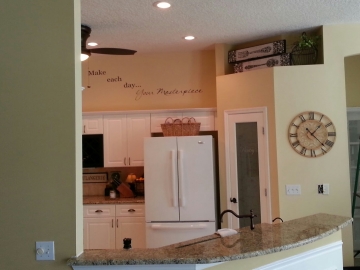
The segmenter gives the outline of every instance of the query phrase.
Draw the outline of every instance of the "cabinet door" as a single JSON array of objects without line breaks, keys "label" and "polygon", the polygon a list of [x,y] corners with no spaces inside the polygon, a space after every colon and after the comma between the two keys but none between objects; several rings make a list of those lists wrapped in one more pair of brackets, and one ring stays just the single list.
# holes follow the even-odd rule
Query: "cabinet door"
[{"label": "cabinet door", "polygon": [[83,128],[82,130],[83,134],[103,134],[103,117],[101,116],[83,116]]},{"label": "cabinet door", "polygon": [[200,131],[211,131],[215,130],[215,119],[214,114],[216,114],[212,111],[205,112],[199,111],[200,112],[195,111],[185,112],[183,114],[183,118],[186,117],[191,118],[189,117],[193,117],[196,121],[196,122],[201,123],[200,127]]},{"label": "cabinet door", "polygon": [[151,137],[150,128],[150,114],[137,114],[135,115],[127,115],[127,147],[128,159],[126,163],[127,166],[144,166],[144,137]]},{"label": "cabinet door", "polygon": [[128,165],[127,156],[127,146],[126,123],[126,115],[108,115],[104,117],[104,167],[122,167]]},{"label": "cabinet door", "polygon": [[115,221],[113,217],[111,218],[84,218],[84,249],[115,249],[115,225],[114,223]]},{"label": "cabinet door", "polygon": [[145,221],[145,217],[117,217],[116,232],[116,249],[123,249],[123,238],[132,238],[132,248],[146,248]]}]

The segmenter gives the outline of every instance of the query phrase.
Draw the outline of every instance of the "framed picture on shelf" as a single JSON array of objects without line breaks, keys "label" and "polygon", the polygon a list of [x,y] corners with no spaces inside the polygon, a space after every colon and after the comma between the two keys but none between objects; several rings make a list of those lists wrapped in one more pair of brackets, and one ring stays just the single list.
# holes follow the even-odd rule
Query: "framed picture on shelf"
[{"label": "framed picture on shelf", "polygon": [[234,64],[234,71],[235,73],[244,72],[265,68],[267,68],[277,66],[290,66],[291,64],[291,57],[290,53],[285,53],[285,54],[268,57],[264,58],[247,61]]},{"label": "framed picture on shelf", "polygon": [[273,42],[248,48],[230,51],[228,53],[228,61],[229,63],[233,63],[245,61],[252,59],[262,58],[268,56],[281,54],[285,53],[286,47],[286,40],[281,40]]}]

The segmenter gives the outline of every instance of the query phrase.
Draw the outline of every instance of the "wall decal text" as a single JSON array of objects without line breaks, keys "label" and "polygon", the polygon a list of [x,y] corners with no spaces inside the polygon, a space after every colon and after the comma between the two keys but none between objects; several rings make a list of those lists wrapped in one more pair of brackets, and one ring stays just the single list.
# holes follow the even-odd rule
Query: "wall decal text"
[{"label": "wall decal text", "polygon": [[190,89],[180,90],[176,89],[170,90],[166,90],[162,88],[159,88],[155,91],[147,91],[143,89],[140,90],[139,88],[136,93],[135,100],[140,100],[142,96],[161,95],[169,96],[174,95],[179,95],[183,96],[186,94],[194,94],[203,93],[203,90],[201,89]]}]

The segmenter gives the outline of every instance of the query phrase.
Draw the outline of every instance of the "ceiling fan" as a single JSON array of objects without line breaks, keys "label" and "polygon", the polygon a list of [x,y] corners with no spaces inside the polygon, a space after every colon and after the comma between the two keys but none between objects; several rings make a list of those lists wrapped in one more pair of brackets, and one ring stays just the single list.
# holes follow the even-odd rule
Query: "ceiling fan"
[{"label": "ceiling fan", "polygon": [[91,32],[91,28],[90,27],[85,25],[81,25],[81,61],[83,61],[87,59],[91,54],[92,53],[102,54],[115,55],[132,55],[136,53],[137,51],[127,49],[117,48],[98,48],[88,49],[86,48],[87,40],[89,37]]}]

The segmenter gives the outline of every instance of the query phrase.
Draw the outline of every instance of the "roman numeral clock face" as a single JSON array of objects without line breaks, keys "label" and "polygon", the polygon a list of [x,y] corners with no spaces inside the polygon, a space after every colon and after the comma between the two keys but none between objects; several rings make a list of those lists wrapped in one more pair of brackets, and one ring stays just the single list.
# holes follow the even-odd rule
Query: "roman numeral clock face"
[{"label": "roman numeral clock face", "polygon": [[321,113],[312,111],[308,111],[300,114],[293,119],[289,126],[289,132],[288,136],[291,147],[299,154],[306,157],[317,157],[322,156],[329,152],[334,145],[336,136],[336,132],[335,127],[333,123],[328,117]]}]

